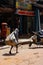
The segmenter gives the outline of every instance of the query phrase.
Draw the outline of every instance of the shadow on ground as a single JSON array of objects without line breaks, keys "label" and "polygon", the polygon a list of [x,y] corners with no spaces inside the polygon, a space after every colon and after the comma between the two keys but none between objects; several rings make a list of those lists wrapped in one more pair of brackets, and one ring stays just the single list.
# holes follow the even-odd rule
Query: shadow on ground
[{"label": "shadow on ground", "polygon": [[43,47],[31,47],[28,49],[42,49]]},{"label": "shadow on ground", "polygon": [[5,56],[14,56],[18,53],[11,53],[13,54],[6,53],[2,55]]}]

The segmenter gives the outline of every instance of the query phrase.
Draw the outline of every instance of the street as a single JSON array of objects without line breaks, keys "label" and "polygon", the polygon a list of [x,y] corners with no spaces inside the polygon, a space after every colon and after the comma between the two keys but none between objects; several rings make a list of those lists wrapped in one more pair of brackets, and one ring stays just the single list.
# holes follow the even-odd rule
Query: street
[{"label": "street", "polygon": [[23,45],[19,46],[17,55],[15,50],[16,50],[15,46],[12,50],[12,54],[11,55],[9,54],[10,46],[7,45],[5,46],[0,47],[0,65],[43,65],[43,45],[41,45],[38,49],[37,45],[33,44],[32,45],[32,46],[29,50],[29,45],[27,44],[28,45]]},{"label": "street", "polygon": [[[0,65],[43,65],[43,0],[0,0]],[[12,48],[11,47],[11,46],[9,45],[15,46],[17,46]],[[11,48],[12,49],[10,53],[9,54],[10,49]],[[18,53],[17,51],[18,49]]]}]

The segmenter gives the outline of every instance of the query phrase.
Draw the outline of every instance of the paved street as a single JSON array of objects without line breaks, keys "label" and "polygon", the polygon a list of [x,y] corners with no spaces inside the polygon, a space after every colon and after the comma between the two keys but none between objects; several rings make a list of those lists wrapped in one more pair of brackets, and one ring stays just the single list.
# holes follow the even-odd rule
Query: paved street
[{"label": "paved street", "polygon": [[23,45],[19,46],[18,53],[16,54],[15,50],[15,46],[12,50],[12,55],[9,54],[10,46],[7,45],[5,46],[0,47],[0,65],[43,65],[43,46],[41,44],[40,48],[38,48],[36,47],[38,46],[33,44],[31,48],[32,49],[29,49],[28,44],[27,45]]}]

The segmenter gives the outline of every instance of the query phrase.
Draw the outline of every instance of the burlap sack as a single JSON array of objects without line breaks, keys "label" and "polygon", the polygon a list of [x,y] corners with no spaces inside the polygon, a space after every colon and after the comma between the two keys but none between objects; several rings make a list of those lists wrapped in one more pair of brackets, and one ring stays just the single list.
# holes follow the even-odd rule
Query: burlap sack
[{"label": "burlap sack", "polygon": [[37,37],[38,36],[34,35],[31,37],[34,43],[38,42],[37,41]]}]

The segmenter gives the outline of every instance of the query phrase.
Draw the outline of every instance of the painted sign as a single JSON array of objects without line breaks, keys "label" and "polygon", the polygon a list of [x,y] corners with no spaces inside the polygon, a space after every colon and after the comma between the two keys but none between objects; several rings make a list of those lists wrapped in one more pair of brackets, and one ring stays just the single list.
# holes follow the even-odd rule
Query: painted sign
[{"label": "painted sign", "polygon": [[35,16],[34,11],[29,11],[19,10],[18,9],[17,14],[22,15],[30,16],[34,16],[34,14]]},{"label": "painted sign", "polygon": [[27,10],[32,10],[32,5],[30,3],[22,2],[16,2],[16,8]]}]

